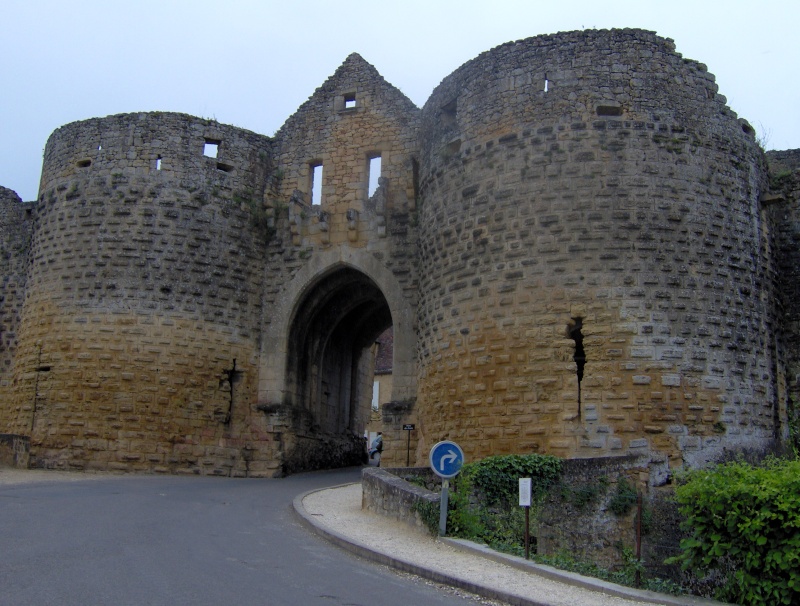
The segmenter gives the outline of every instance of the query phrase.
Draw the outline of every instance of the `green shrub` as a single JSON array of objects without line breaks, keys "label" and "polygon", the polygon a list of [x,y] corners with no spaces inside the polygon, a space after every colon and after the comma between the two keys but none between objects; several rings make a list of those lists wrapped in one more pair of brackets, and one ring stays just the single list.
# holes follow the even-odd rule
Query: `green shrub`
[{"label": "green shrub", "polygon": [[583,483],[570,482],[569,484],[561,482],[553,493],[558,495],[565,504],[569,504],[581,511],[585,509],[588,505],[595,504],[600,496],[605,494],[608,488],[609,482],[607,476],[601,476],[595,480],[589,482]]},{"label": "green shrub", "polygon": [[432,535],[437,536],[439,532],[439,524],[440,506],[438,501],[433,502],[429,501],[420,500],[412,505],[412,511],[418,513],[423,523]]},{"label": "green shrub", "polygon": [[800,459],[800,404],[795,397],[790,397],[788,404],[789,436],[789,446],[795,458]]},{"label": "green shrub", "polygon": [[[609,484],[608,478],[600,476],[594,484],[573,486],[557,485],[561,476],[562,460],[546,455],[510,455],[487,458],[464,466],[460,474],[451,480],[447,524],[447,535],[484,543],[495,550],[520,556],[524,556],[525,528],[525,510],[518,505],[519,478],[532,478],[532,495],[530,512],[531,538],[535,541],[539,508],[547,491],[555,487],[563,499],[578,508],[585,507],[607,491]],[[631,549],[622,547],[623,565],[616,570],[610,571],[563,553],[553,556],[536,555],[535,542],[531,550],[536,561],[634,587],[641,580],[641,587],[655,591],[681,593],[680,586],[671,581],[650,576],[641,562],[635,558]],[[636,489],[630,482],[623,478],[618,482],[614,497],[618,502],[619,516],[627,513],[636,501]]]},{"label": "green shrub", "polygon": [[619,517],[627,515],[637,502],[637,492],[635,487],[624,476],[619,478],[616,491],[610,500],[608,507],[610,511]]},{"label": "green shrub", "polygon": [[743,462],[728,463],[712,469],[690,472],[676,491],[676,497],[685,520],[680,526],[689,534],[681,543],[682,554],[669,560],[707,576],[721,575],[714,597],[746,605],[777,604],[800,604],[800,461],[771,459],[759,468]]},{"label": "green shrub", "polygon": [[455,489],[449,493],[447,520],[447,534],[452,536],[481,541],[485,541],[487,532],[482,520],[482,512],[480,507],[474,507],[470,505],[470,495],[463,482],[460,490]]},{"label": "green shrub", "polygon": [[[685,593],[680,585],[670,580],[649,576],[643,564],[637,560],[631,548],[622,548],[623,565],[614,570],[610,570],[591,562],[579,559],[568,553],[562,552],[552,555],[545,555],[537,554],[532,557],[536,562],[583,575],[597,578],[622,585],[677,595]],[[637,585],[637,576],[640,581]]]},{"label": "green shrub", "polygon": [[532,478],[532,510],[531,519],[535,521],[538,504],[546,489],[558,480],[561,470],[561,460],[554,456],[531,454],[527,455],[511,455],[490,457],[465,465],[460,473],[451,483],[452,488],[449,496],[447,530],[448,535],[482,542],[498,550],[513,553],[524,553],[524,510],[518,506],[519,478]]},{"label": "green shrub", "polygon": [[481,493],[489,505],[518,504],[519,478],[531,478],[535,498],[540,495],[560,477],[562,461],[558,457],[547,455],[528,454],[530,455],[510,455],[489,457],[464,466],[460,477],[462,481],[470,482],[473,487]]}]

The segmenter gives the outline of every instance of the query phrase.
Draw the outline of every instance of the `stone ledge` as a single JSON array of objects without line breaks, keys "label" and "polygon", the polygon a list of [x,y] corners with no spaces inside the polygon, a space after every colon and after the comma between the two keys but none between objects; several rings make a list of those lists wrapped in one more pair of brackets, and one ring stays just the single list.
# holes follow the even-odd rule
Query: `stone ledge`
[{"label": "stone ledge", "polygon": [[433,479],[433,474],[429,468],[391,468],[387,469],[373,468],[365,468],[362,472],[362,509],[385,516],[404,523],[419,530],[428,530],[414,506],[421,502],[434,503],[439,503],[439,494],[415,485],[403,480],[401,476],[413,474]]}]

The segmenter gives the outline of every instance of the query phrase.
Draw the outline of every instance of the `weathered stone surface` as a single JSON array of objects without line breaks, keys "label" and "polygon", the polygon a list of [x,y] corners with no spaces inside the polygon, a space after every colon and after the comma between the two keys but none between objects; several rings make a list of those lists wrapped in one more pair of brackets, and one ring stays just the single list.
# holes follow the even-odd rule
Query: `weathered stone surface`
[{"label": "weathered stone surface", "polygon": [[[760,194],[767,189],[763,158],[749,128],[726,107],[704,65],[681,58],[670,41],[639,30],[577,32],[539,37],[499,46],[460,67],[436,88],[421,113],[419,363],[419,415],[426,446],[446,437],[460,442],[471,459],[521,448],[500,430],[506,422],[546,427],[534,450],[592,457],[616,449],[654,449],[668,454],[674,463],[699,464],[727,448],[764,442],[785,431],[785,422],[774,410],[782,395],[783,370],[769,319],[776,313],[770,253],[761,228]],[[746,436],[729,432],[717,443],[706,443],[703,452],[687,452],[666,428],[678,423],[691,435],[711,436],[716,424],[746,428]],[[572,328],[581,323],[583,358],[579,376]]]},{"label": "weathered stone surface", "polygon": [[[383,411],[384,464],[395,465],[425,463],[430,446],[443,438],[458,440],[469,459],[512,452],[548,452],[567,457],[659,453],[673,465],[700,465],[731,449],[763,447],[787,436],[788,397],[798,391],[797,314],[797,153],[773,154],[773,183],[751,127],[730,111],[705,67],[676,53],[673,42],[642,30],[591,30],[530,38],[488,50],[444,78],[421,111],[356,53],[350,56],[272,138],[180,113],[138,113],[92,119],[59,127],[47,142],[39,198],[24,205],[13,192],[0,188],[0,431],[29,436],[32,465],[264,477],[361,460],[374,374],[374,341],[391,325],[394,337],[391,402]],[[367,182],[374,157],[381,159],[379,187],[371,196]],[[313,174],[322,166],[320,200],[312,199]]]},{"label": "weathered stone surface", "polygon": [[29,462],[29,454],[30,442],[29,437],[10,434],[0,434],[0,467],[28,468]]},{"label": "weathered stone surface", "polygon": [[411,475],[420,478],[427,476],[433,482],[434,474],[427,468],[398,468],[384,469],[368,467],[362,471],[362,509],[408,524],[418,530],[429,531],[420,515],[418,508],[421,503],[432,504],[438,504],[440,500],[440,492],[435,492],[407,482],[402,478]]},{"label": "weathered stone surface", "polygon": [[15,192],[0,186],[0,278],[2,285],[0,292],[0,404],[5,400],[4,396],[9,386],[11,369],[18,342],[18,333],[21,312],[23,305],[31,239],[34,224],[33,203],[23,203]]}]

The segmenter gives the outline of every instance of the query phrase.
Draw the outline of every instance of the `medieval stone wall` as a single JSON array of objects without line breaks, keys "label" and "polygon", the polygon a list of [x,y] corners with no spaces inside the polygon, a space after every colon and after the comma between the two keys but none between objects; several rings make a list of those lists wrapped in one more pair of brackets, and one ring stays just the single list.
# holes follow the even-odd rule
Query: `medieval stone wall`
[{"label": "medieval stone wall", "polygon": [[781,308],[780,318],[775,327],[776,335],[781,339],[787,368],[786,387],[789,396],[787,401],[779,401],[778,417],[788,414],[783,406],[788,406],[789,421],[795,428],[793,439],[796,447],[800,442],[800,384],[800,288],[800,149],[767,153],[771,192],[763,202],[771,224],[774,262],[774,276]]},{"label": "medieval stone wall", "polygon": [[[797,159],[792,153],[773,155],[772,183],[751,127],[730,110],[705,66],[676,54],[673,42],[642,30],[592,30],[532,38],[500,46],[473,59],[444,79],[421,110],[354,53],[271,138],[179,113],[139,113],[88,120],[59,128],[47,142],[39,199],[31,206],[0,188],[2,298],[0,312],[0,431],[29,437],[32,465],[269,476],[358,462],[365,452],[361,433],[369,421],[375,338],[391,326],[394,334],[391,399],[382,408],[385,465],[405,464],[409,437],[415,464],[425,464],[429,447],[440,439],[458,440],[470,461],[490,454],[546,452],[567,457],[643,455],[658,466],[658,482],[666,481],[669,466],[702,464],[729,449],[763,448],[787,435],[787,400],[798,388],[795,310]],[[372,193],[367,185],[377,157],[381,160],[379,187]],[[321,166],[321,199],[312,199],[313,174]]]},{"label": "medieval stone wall", "polygon": [[[389,326],[399,327],[402,336],[395,341],[394,394],[401,400],[411,400],[416,393],[416,371],[414,357],[413,307],[416,301],[415,210],[415,187],[418,108],[357,54],[353,54],[287,121],[275,136],[276,169],[263,200],[268,213],[277,217],[274,250],[266,265],[271,281],[265,295],[265,304],[276,312],[266,316],[260,399],[272,412],[280,410],[275,406],[286,405],[308,409],[319,399],[304,393],[302,351],[322,349],[321,341],[328,338],[327,328],[340,335],[325,347],[327,359],[310,365],[318,374],[307,379],[327,394],[339,392],[341,384],[338,360],[347,359],[351,345],[348,339],[356,334],[368,346]],[[373,360],[364,358],[354,375],[357,424],[369,422]],[[308,410],[311,424],[327,425],[322,418],[341,408],[341,398],[324,395],[320,411]],[[380,157],[380,185],[371,196],[368,189],[371,158]],[[321,200],[312,200],[313,166],[322,166]],[[348,309],[363,308],[356,316],[344,317]]]},{"label": "medieval stone wall", "polygon": [[[0,283],[0,293],[0,403],[7,401],[9,388],[11,383],[12,366],[17,346],[17,336],[24,299],[25,286],[33,224],[33,203],[23,203],[14,192],[6,188],[0,187]],[[4,409],[0,405],[0,419]]]},{"label": "medieval stone wall", "polygon": [[281,189],[289,195],[295,189],[303,193],[305,203],[311,203],[311,168],[317,164],[323,167],[322,199],[313,201],[334,216],[338,207],[363,212],[367,208],[369,160],[378,156],[382,159],[381,174],[387,181],[393,193],[388,206],[400,209],[413,208],[414,194],[411,165],[417,146],[417,118],[419,111],[409,99],[380,76],[376,69],[357,54],[351,54],[343,64],[276,133],[276,160],[283,171]]},{"label": "medieval stone wall", "polygon": [[491,454],[538,451],[572,457],[656,451],[671,458],[672,464],[699,464],[733,445],[762,445],[776,436],[776,353],[771,329],[774,318],[758,199],[765,186],[759,151],[751,129],[727,108],[705,66],[677,55],[672,42],[639,30],[577,32],[539,37],[497,47],[461,67],[436,88],[422,111],[419,344],[422,451],[442,438],[458,440],[470,461]]},{"label": "medieval stone wall", "polygon": [[[288,223],[278,235],[287,254],[298,256],[300,262],[287,267],[279,255],[269,269],[278,290],[283,280],[288,281],[300,266],[313,263],[312,258],[322,252],[339,249],[362,249],[380,262],[396,279],[406,299],[413,304],[416,292],[413,246],[415,199],[414,165],[417,151],[417,118],[419,111],[401,92],[386,82],[372,65],[354,53],[286,122],[275,136],[275,170],[264,198],[268,212],[287,217]],[[370,158],[381,157],[381,185],[371,197],[368,193]],[[312,171],[315,165],[322,166],[321,200],[311,200]]]},{"label": "medieval stone wall", "polygon": [[[254,227],[247,200],[262,193],[269,164],[270,140],[246,131],[179,114],[154,113],[113,116],[71,124],[56,131],[47,144],[19,345],[16,359],[12,405],[4,410],[5,424],[11,432],[31,435],[33,462],[38,465],[163,470],[202,468],[207,473],[243,473],[249,465],[246,442],[261,430],[254,409],[262,304],[264,236]],[[206,144],[217,146],[216,158],[203,154]]]}]

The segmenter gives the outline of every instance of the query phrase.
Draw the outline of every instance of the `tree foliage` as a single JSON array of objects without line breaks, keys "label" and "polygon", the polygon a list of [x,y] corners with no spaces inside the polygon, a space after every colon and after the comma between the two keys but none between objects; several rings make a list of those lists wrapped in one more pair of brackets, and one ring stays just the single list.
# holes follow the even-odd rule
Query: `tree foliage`
[{"label": "tree foliage", "polygon": [[690,472],[675,492],[684,520],[682,527],[689,535],[681,542],[682,554],[673,559],[683,567],[707,575],[724,574],[714,597],[746,605],[781,604],[800,604],[800,461],[771,459],[759,468],[743,462],[732,462],[709,469]]}]

